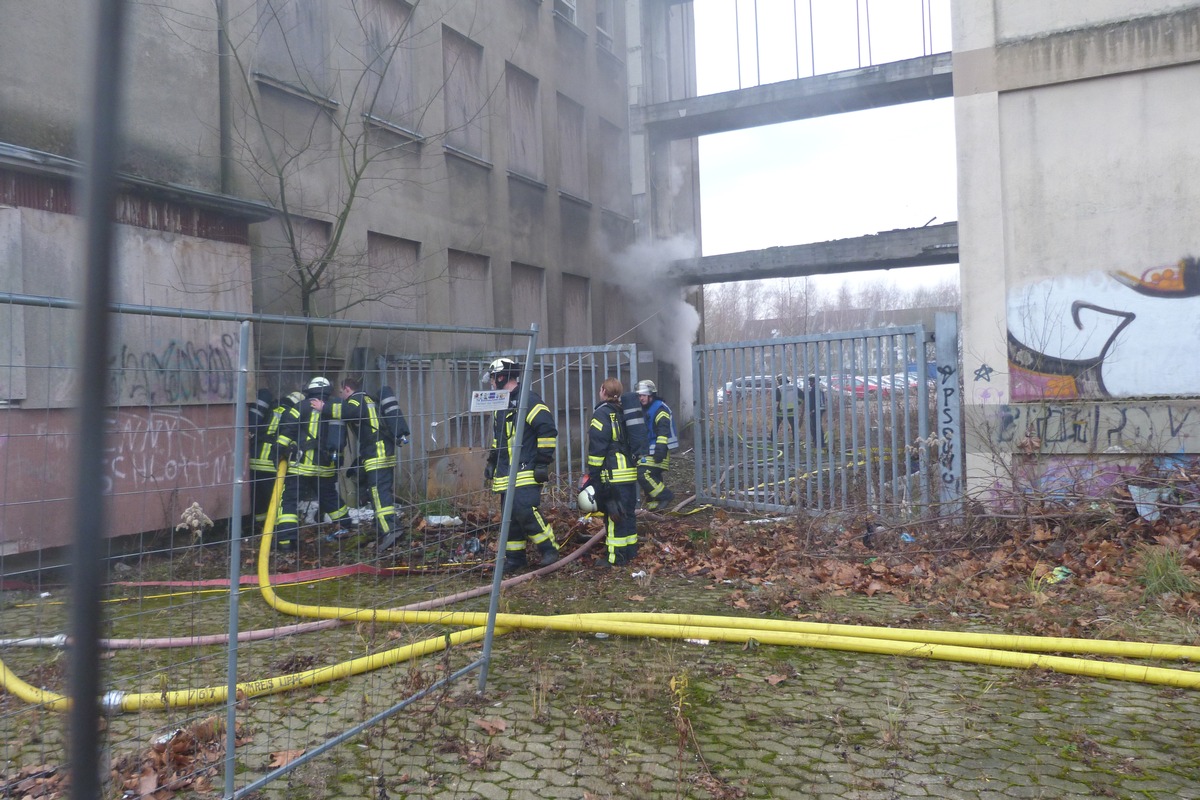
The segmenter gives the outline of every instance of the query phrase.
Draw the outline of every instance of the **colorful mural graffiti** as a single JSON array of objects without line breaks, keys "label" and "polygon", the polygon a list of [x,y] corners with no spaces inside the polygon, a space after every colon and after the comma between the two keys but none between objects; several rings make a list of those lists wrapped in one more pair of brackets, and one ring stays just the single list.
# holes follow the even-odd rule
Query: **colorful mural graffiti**
[{"label": "colorful mural graffiti", "polygon": [[1010,373],[1010,394],[1012,401],[1058,400],[1200,395],[1200,262],[1189,256],[1172,266],[1147,269],[1139,274],[1121,271],[1049,278],[1011,291],[1007,302],[1008,354]]}]

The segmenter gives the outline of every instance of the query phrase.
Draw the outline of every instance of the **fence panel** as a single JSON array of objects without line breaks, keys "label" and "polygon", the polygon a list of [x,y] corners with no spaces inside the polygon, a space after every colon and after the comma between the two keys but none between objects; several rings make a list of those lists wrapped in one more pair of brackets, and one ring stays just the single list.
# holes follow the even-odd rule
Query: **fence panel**
[{"label": "fence panel", "polygon": [[491,354],[396,354],[379,357],[378,365],[387,382],[394,387],[408,413],[414,434],[411,447],[401,453],[402,484],[417,495],[451,492],[453,480],[466,474],[469,481],[481,482],[483,463],[492,436],[490,414],[472,413],[469,409],[470,391],[483,388],[483,376],[491,360],[502,355],[513,357],[523,364],[525,377],[558,419],[558,453],[549,490],[563,489],[570,503],[573,487],[586,466],[586,429],[597,400],[601,383],[608,377],[617,377],[628,390],[638,381],[636,344],[588,347],[546,348],[536,350],[532,364],[525,365],[525,351],[507,350]]},{"label": "fence panel", "polygon": [[[276,778],[294,771],[307,783],[345,774],[370,777],[425,765],[404,763],[405,744],[448,696],[450,682],[485,673],[499,585],[493,578],[494,551],[505,530],[496,498],[478,480],[456,477],[437,485],[442,449],[460,446],[481,454],[487,421],[468,409],[483,364],[510,350],[455,356],[398,356],[412,333],[471,333],[505,343],[536,340],[536,332],[317,320],[223,312],[116,305],[107,397],[93,400],[107,408],[103,470],[110,511],[103,564],[104,603],[92,612],[101,618],[105,726],[97,734],[103,774],[115,777],[110,794],[212,789],[224,775],[230,795],[290,793]],[[0,604],[0,757],[9,776],[25,770],[54,782],[66,776],[67,678],[61,651],[74,596],[68,579],[73,459],[79,447],[74,390],[79,372],[69,339],[80,312],[71,301],[0,294],[0,320],[10,334],[0,345]],[[233,454],[246,452],[245,408],[262,388],[276,399],[303,387],[315,376],[359,378],[372,391],[390,380],[413,426],[413,442],[400,448],[398,542],[380,542],[373,504],[351,467],[353,435],[337,483],[346,508],[322,509],[314,498],[302,498],[299,548],[294,554],[270,549],[264,527],[255,521],[254,473]],[[629,373],[637,355],[632,348],[545,352],[532,360],[535,388],[557,401],[562,425],[559,467],[573,484],[582,407],[603,376]],[[338,355],[319,360],[291,358],[296,343]],[[560,532],[576,514],[566,505],[547,514]],[[371,329],[372,352],[350,347],[362,329]],[[440,621],[449,611],[466,614],[450,627]],[[339,536],[342,517],[355,523],[351,535]]]},{"label": "fence panel", "polygon": [[932,340],[921,325],[851,332],[699,346],[694,349],[694,389],[697,409],[696,470],[697,500],[749,510],[781,511],[865,508],[880,512],[923,510],[930,504],[929,414],[934,398],[927,350]]}]

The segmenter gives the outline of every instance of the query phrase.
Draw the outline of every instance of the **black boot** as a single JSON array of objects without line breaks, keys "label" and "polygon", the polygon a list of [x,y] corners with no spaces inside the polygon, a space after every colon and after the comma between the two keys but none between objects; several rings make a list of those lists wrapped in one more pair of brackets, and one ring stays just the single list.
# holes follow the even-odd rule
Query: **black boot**
[{"label": "black boot", "polygon": [[539,566],[544,567],[551,565],[557,562],[560,557],[556,548],[550,543],[545,543],[539,546],[540,559]]},{"label": "black boot", "polygon": [[506,556],[503,561],[502,570],[502,575],[512,575],[527,568],[527,558],[524,552],[518,554],[514,553]]}]

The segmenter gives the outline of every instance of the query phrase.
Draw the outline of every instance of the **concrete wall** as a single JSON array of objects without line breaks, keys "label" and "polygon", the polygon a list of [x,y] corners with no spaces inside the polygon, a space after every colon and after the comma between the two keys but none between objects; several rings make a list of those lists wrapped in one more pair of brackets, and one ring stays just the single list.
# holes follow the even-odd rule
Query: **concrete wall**
[{"label": "concrete wall", "polygon": [[1064,2],[955,2],[954,66],[959,175],[959,237],[962,265],[964,386],[968,421],[968,467],[976,489],[1023,482],[1014,465],[1034,459],[1047,468],[1070,461],[1158,454],[1200,454],[1200,423],[1195,398],[1200,397],[1200,231],[1198,227],[1200,164],[1189,101],[1200,82],[1200,2]]}]

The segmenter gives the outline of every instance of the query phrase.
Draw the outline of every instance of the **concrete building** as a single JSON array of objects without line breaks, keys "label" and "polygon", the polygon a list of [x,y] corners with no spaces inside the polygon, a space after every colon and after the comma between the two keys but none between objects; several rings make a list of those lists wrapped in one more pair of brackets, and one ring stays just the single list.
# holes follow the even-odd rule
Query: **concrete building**
[{"label": "concrete building", "polygon": [[[617,0],[362,0],[330,5],[322,0],[170,0],[156,4],[128,4],[118,244],[118,302],[217,310],[485,327],[540,328],[540,347],[634,341],[632,314],[609,279],[612,262],[635,238],[629,163],[625,6]],[[92,6],[79,0],[50,0],[7,10],[0,43],[0,291],[30,295],[74,295],[82,272],[73,177],[88,84]],[[75,345],[69,323],[46,324],[49,311],[0,310],[0,399],[10,440],[34,445],[32,431],[66,437],[68,408],[75,402],[69,372],[44,367],[70,361]],[[254,341],[261,370],[337,370],[355,348],[374,352],[485,351],[511,344],[446,333],[354,340],[260,326]],[[227,382],[207,382],[205,392],[173,397],[145,385],[104,398],[141,431],[155,415],[173,414],[175,430],[225,430],[180,458],[207,465],[209,482],[228,484],[232,393]],[[21,505],[32,498],[61,497],[55,466],[19,476],[12,449],[0,461],[0,480],[10,487],[0,547],[64,544],[66,503]],[[120,352],[155,356],[178,344],[219,350],[232,325],[133,326],[118,332]],[[171,527],[151,502],[115,514],[122,533]],[[228,513],[219,498],[198,497],[214,518]]]},{"label": "concrete building", "polygon": [[[958,222],[843,240],[679,260],[671,272],[684,285],[960,262],[962,365],[942,365],[964,389],[961,423],[967,441],[955,443],[946,474],[970,472],[970,492],[1006,503],[1014,491],[1101,490],[1137,469],[1164,472],[1194,463],[1200,451],[1200,279],[1197,181],[1200,167],[1188,110],[1200,72],[1200,4],[1193,0],[1040,2],[1036,0],[952,0],[953,51],[698,97],[687,94],[660,96],[635,108],[632,130],[645,133],[651,155],[672,141],[677,155],[699,135],[954,95],[959,191]],[[648,217],[656,221],[699,218],[695,192],[650,194]],[[665,25],[651,46],[677,58],[705,57],[676,42]],[[687,20],[691,3],[666,3],[668,18]],[[668,76],[671,70],[654,60],[643,60]]]},{"label": "concrete building", "polygon": [[1200,78],[1200,2],[1181,0],[1045,3],[1034,0],[954,2],[954,82],[959,174],[959,245],[962,267],[963,378],[971,488],[979,491],[1038,488],[1051,492],[1082,486],[1099,491],[1124,474],[1147,469],[1145,455],[1163,456],[1151,468],[1171,475],[1200,455],[1200,230],[1200,157],[1189,108]]}]

